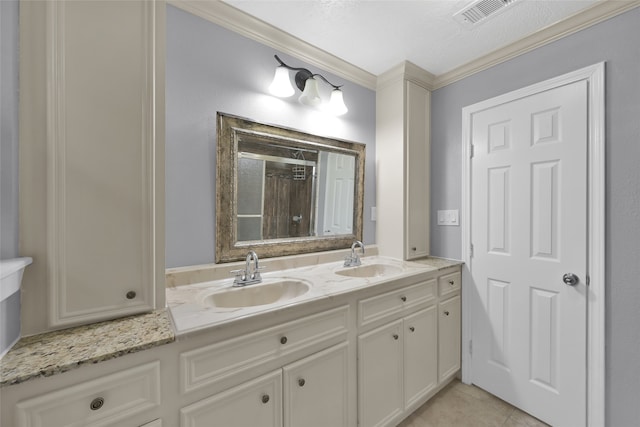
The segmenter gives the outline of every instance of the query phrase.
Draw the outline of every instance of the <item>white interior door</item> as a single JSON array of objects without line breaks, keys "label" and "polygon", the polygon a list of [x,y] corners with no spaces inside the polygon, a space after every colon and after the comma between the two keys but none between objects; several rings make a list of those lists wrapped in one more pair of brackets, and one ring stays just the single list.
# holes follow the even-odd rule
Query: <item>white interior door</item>
[{"label": "white interior door", "polygon": [[329,152],[327,162],[326,195],[324,206],[324,235],[337,234],[349,234],[353,233],[353,212],[355,176],[355,156]]},{"label": "white interior door", "polygon": [[[477,385],[554,426],[581,426],[586,424],[587,241],[587,82],[579,81],[474,113],[471,118],[471,137],[474,155],[471,165],[471,239],[474,254],[471,260],[472,320],[472,382]],[[574,273],[580,280],[573,286],[564,283],[563,274]]]}]

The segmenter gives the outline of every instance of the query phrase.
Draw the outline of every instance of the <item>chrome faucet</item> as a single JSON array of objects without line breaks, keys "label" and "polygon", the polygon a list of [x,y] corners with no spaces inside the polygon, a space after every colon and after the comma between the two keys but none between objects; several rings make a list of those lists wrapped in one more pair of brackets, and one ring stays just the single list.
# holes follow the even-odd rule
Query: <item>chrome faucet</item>
[{"label": "chrome faucet", "polygon": [[258,256],[255,251],[252,250],[247,253],[246,259],[245,270],[234,270],[230,272],[236,275],[233,284],[234,287],[239,287],[257,283],[260,283],[262,280],[260,273],[261,267],[259,267],[259,260]]},{"label": "chrome faucet", "polygon": [[365,254],[365,249],[363,244],[361,241],[355,240],[351,247],[351,254],[345,258],[344,266],[346,267],[357,266],[361,266],[361,261],[359,256],[356,252],[356,248],[359,246],[361,249],[362,256]]}]

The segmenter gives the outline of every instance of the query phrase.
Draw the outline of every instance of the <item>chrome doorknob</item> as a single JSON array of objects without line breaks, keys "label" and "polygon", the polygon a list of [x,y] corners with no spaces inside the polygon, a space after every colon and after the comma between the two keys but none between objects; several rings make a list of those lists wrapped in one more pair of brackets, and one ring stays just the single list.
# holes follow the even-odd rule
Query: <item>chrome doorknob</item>
[{"label": "chrome doorknob", "polygon": [[578,284],[579,282],[579,277],[576,275],[572,273],[568,273],[563,275],[563,282],[568,285],[570,286],[574,286]]}]

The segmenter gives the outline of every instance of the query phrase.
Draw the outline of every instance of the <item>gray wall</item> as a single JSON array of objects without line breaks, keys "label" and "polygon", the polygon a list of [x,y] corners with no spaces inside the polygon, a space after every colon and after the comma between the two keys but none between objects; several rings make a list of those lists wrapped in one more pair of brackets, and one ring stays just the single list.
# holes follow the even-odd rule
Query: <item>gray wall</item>
[{"label": "gray wall", "polygon": [[[216,112],[220,111],[249,118],[257,121],[289,127],[324,136],[341,138],[367,144],[365,178],[365,209],[364,240],[366,244],[375,243],[375,224],[371,222],[368,213],[375,202],[375,92],[344,80],[214,24],[168,5],[167,12],[166,117],[166,268],[213,262],[215,245],[215,190]],[[349,111],[346,115],[335,118],[299,104],[296,96],[283,100],[269,95],[267,91],[277,64],[273,54],[278,54],[283,61],[292,66],[309,68],[313,72],[319,72],[335,84],[344,84],[344,95]],[[328,86],[320,84],[321,89],[328,90]]]},{"label": "gray wall", "polygon": [[455,258],[461,258],[461,236],[459,227],[440,227],[435,224],[435,211],[439,209],[461,209],[461,109],[465,106],[602,61],[606,61],[606,341],[606,412],[607,426],[622,427],[637,425],[640,414],[640,144],[640,7],[626,13],[438,90],[432,94],[432,147],[431,176],[432,182],[431,203],[434,221],[431,226],[431,248],[434,255]]},{"label": "gray wall", "polygon": [[18,256],[18,46],[19,6],[17,0],[0,1],[0,259],[14,258]]}]

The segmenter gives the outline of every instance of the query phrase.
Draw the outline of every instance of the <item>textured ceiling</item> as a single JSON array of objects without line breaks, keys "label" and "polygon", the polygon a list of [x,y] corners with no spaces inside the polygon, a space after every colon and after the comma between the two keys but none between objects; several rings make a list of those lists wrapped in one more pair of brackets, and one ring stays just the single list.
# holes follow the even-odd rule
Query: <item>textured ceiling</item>
[{"label": "textured ceiling", "polygon": [[283,0],[223,0],[229,4],[245,12],[375,75],[379,75],[403,61],[407,60],[436,75],[442,74],[592,6],[601,0],[519,0],[471,28],[466,28],[454,19],[452,15],[474,2],[467,0]]}]

